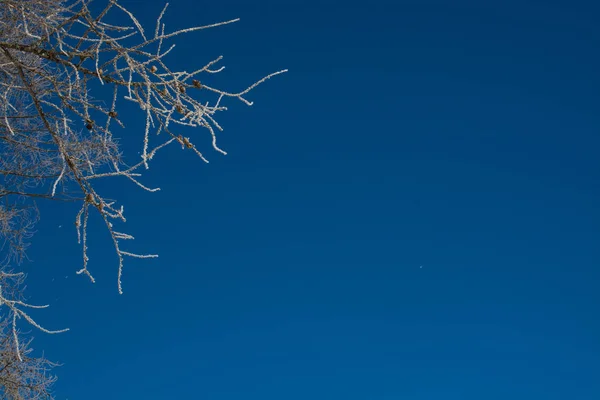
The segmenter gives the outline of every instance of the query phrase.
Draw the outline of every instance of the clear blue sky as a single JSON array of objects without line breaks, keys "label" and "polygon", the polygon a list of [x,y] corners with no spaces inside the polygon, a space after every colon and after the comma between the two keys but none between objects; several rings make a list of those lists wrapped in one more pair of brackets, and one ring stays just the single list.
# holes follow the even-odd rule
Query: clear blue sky
[{"label": "clear blue sky", "polygon": [[[221,120],[226,131],[219,137],[228,157],[211,151],[209,138],[200,131],[197,142],[213,162],[207,165],[177,147],[160,157],[143,182],[163,188],[158,194],[148,194],[122,180],[112,181],[129,216],[125,230],[138,238],[128,250],[159,252],[159,260],[126,260],[123,297],[116,290],[116,258],[99,220],[94,218],[89,264],[99,281],[95,286],[74,273],[82,262],[73,226],[75,211],[69,205],[42,204],[42,218],[28,264],[31,300],[51,303],[51,310],[34,314],[49,328],[71,327],[71,332],[56,336],[36,334],[35,346],[62,364],[56,389],[59,399],[363,400],[600,399],[600,250],[600,23],[600,7],[596,1],[505,0],[501,1],[430,0],[353,2],[297,1],[172,0],[166,22],[171,29],[240,17],[240,24],[188,36],[178,44],[173,64],[192,67],[223,53],[226,70],[221,76],[221,87],[235,90],[274,70],[289,68],[291,73],[265,84],[248,97],[257,102],[251,109],[235,102]],[[163,3],[122,0],[149,25]],[[122,133],[124,138],[141,138],[142,115]]]}]

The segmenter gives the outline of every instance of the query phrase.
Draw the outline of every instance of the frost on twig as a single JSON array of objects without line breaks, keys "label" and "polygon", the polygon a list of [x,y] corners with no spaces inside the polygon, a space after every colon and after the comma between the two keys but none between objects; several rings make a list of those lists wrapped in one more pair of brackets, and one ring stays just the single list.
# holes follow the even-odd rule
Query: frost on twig
[{"label": "frost on twig", "polygon": [[[174,69],[167,61],[167,56],[175,50],[174,41],[184,36],[234,23],[237,19],[169,32],[164,22],[167,6],[161,11],[152,30],[146,29],[119,0],[104,0],[104,8],[94,13],[89,6],[92,0],[0,0],[0,254],[0,355],[0,398],[15,399],[51,398],[48,389],[54,379],[47,373],[52,364],[42,358],[31,358],[27,340],[23,340],[17,325],[21,319],[45,333],[58,333],[66,330],[47,330],[30,316],[32,310],[47,307],[28,304],[19,293],[24,275],[8,273],[5,266],[17,263],[24,258],[38,215],[36,201],[41,200],[77,202],[80,206],[75,218],[76,231],[82,250],[82,264],[78,272],[94,282],[88,259],[88,234],[90,213],[97,213],[110,235],[118,259],[117,288],[121,294],[124,258],[153,258],[157,255],[132,253],[124,246],[134,237],[114,225],[126,223],[123,206],[117,201],[108,199],[98,188],[99,181],[121,177],[147,192],[161,190],[144,182],[143,175],[160,151],[172,145],[180,146],[208,164],[209,157],[196,146],[197,136],[184,135],[183,129],[200,128],[208,137],[215,152],[227,154],[218,144],[218,135],[224,129],[217,121],[219,113],[227,110],[227,100],[235,100],[251,106],[248,93],[267,80],[286,71],[282,70],[265,76],[241,91],[222,90],[211,84],[223,69],[221,56],[189,70]],[[120,113],[128,104],[138,108],[143,127],[139,131],[140,158],[132,163],[125,163],[124,147],[115,139],[116,130],[125,128],[125,120]]]},{"label": "frost on twig", "polygon": [[25,309],[43,309],[48,307],[48,305],[32,305],[22,300],[20,294],[19,290],[23,283],[24,273],[11,273],[4,271],[0,271],[0,308],[4,307],[8,310],[1,310],[0,314],[3,321],[11,321],[11,329],[15,347],[15,353],[19,361],[23,361],[22,354],[17,327],[17,321],[21,318],[25,320],[31,325],[43,332],[50,334],[55,334],[68,331],[70,329],[54,330],[48,330],[37,323],[29,314]]},{"label": "frost on twig", "polygon": [[[99,193],[94,183],[99,179],[123,177],[147,192],[161,190],[143,183],[143,172],[148,169],[157,153],[171,144],[178,144],[185,150],[191,150],[205,163],[209,158],[197,148],[192,137],[184,137],[178,130],[185,128],[201,128],[208,134],[214,151],[226,154],[218,145],[218,133],[224,129],[217,121],[217,114],[228,109],[224,104],[228,98],[252,105],[248,93],[267,80],[286,71],[282,70],[265,76],[241,91],[222,90],[206,82],[204,77],[222,72],[221,56],[196,69],[184,70],[174,69],[165,59],[176,47],[170,42],[181,36],[234,23],[237,19],[169,32],[163,22],[167,6],[160,12],[153,30],[146,30],[131,12],[118,0],[107,0],[104,8],[95,14],[89,9],[89,0],[68,1],[52,0],[3,0],[0,4],[0,156],[0,171],[4,177],[0,184],[0,198],[16,204],[17,199],[34,198],[71,200],[82,202],[75,223],[83,254],[82,267],[78,272],[95,282],[88,266],[88,220],[91,212],[99,213],[110,235],[118,260],[118,289],[121,294],[124,257],[152,258],[157,256],[132,253],[123,248],[121,243],[134,237],[117,229],[113,224],[126,222],[123,207]],[[125,127],[119,111],[122,102],[130,102],[138,108],[144,124],[140,136],[141,158],[131,166],[124,163],[120,145],[113,136],[115,127]],[[110,93],[108,102],[99,102],[94,95],[101,86],[103,93]],[[26,318],[15,309],[14,314]]]}]

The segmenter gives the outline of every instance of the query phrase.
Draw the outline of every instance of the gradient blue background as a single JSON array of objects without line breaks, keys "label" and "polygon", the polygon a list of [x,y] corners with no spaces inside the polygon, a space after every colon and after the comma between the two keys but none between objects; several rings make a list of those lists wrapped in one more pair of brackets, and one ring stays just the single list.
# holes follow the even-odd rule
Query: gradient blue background
[{"label": "gradient blue background", "polygon": [[[70,333],[54,336],[36,334],[35,346],[62,364],[56,389],[58,399],[278,399],[375,399],[379,400],[498,399],[600,399],[600,245],[600,77],[600,7],[596,1],[494,1],[434,0],[348,2],[307,1],[173,0],[165,21],[170,29],[241,17],[239,24],[191,35],[179,42],[171,63],[191,69],[223,53],[227,68],[218,81],[223,88],[235,90],[276,69],[289,68],[291,73],[266,83],[248,97],[257,103],[249,108],[235,101],[220,120],[226,130],[219,139],[228,156],[211,151],[209,137],[199,131],[196,142],[212,161],[208,166],[176,147],[160,156],[143,182],[163,188],[158,194],[148,194],[123,180],[101,183],[109,193],[119,193],[129,218],[124,230],[137,237],[127,250],[160,253],[159,260],[126,260],[123,297],[116,290],[116,257],[99,218],[91,218],[90,268],[99,281],[94,285],[74,273],[82,263],[73,225],[76,210],[70,205],[42,204],[42,219],[31,252],[29,292],[33,301],[50,303],[52,309],[34,314],[49,328],[71,327]],[[163,2],[123,1],[150,30]],[[140,145],[143,115],[121,132],[124,142]]]}]

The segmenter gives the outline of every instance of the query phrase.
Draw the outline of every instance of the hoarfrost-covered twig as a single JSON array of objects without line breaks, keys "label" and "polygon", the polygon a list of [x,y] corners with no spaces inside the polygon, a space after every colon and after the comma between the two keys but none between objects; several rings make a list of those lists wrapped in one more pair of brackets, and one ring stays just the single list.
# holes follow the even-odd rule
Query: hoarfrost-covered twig
[{"label": "hoarfrost-covered twig", "polygon": [[[86,275],[93,282],[88,255],[90,214],[99,214],[111,237],[118,260],[117,288],[121,292],[124,257],[143,259],[158,257],[153,254],[141,254],[123,250],[119,241],[133,240],[133,236],[114,226],[126,222],[123,206],[105,196],[97,179],[124,178],[145,191],[154,192],[160,189],[146,183],[143,174],[161,150],[176,143],[208,164],[208,157],[197,146],[201,137],[181,131],[192,128],[205,133],[213,150],[224,155],[228,153],[217,144],[222,127],[217,117],[227,110],[226,99],[237,99],[247,105],[253,105],[246,97],[252,90],[269,79],[288,70],[281,70],[267,75],[241,91],[222,90],[212,84],[225,67],[217,65],[224,57],[201,61],[200,65],[186,70],[176,69],[166,61],[176,46],[169,41],[207,29],[219,28],[240,20],[235,19],[168,32],[165,22],[168,3],[157,17],[152,36],[148,35],[135,15],[116,0],[106,0],[105,7],[96,13],[89,9],[90,0],[1,0],[0,5],[0,201],[0,252],[6,251],[6,263],[24,256],[36,217],[35,199],[69,200],[79,202],[81,206],[75,216],[77,239],[82,247],[82,266],[76,273]],[[125,160],[131,159],[123,151],[128,148],[117,141],[116,129],[125,127],[126,119],[119,114],[124,101],[135,103],[143,113],[145,124],[139,140],[141,157],[130,166]],[[22,309],[33,307],[0,291],[0,302],[14,323],[11,328],[18,349],[17,320],[22,319],[44,332],[55,333],[44,329]],[[108,100],[102,94],[108,91]]]}]

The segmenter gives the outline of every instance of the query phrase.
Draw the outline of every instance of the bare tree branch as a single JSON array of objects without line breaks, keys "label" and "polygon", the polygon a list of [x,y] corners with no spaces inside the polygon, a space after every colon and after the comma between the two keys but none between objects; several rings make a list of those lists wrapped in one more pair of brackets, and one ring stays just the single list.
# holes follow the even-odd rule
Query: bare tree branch
[{"label": "bare tree branch", "polygon": [[[24,256],[38,216],[35,202],[48,199],[78,201],[82,205],[75,218],[79,243],[82,247],[82,267],[77,272],[95,280],[88,267],[88,224],[90,212],[99,213],[110,235],[118,259],[117,288],[121,294],[124,257],[152,258],[158,255],[131,253],[121,243],[134,237],[115,228],[115,224],[126,221],[123,208],[117,201],[107,199],[96,187],[96,179],[122,176],[145,191],[153,192],[161,189],[147,186],[141,179],[157,153],[168,146],[178,144],[185,150],[190,150],[205,162],[209,161],[189,137],[184,137],[178,130],[184,128],[202,128],[209,135],[214,151],[226,154],[217,144],[218,133],[223,129],[216,119],[219,113],[227,110],[225,101],[232,98],[252,106],[246,96],[259,85],[287,70],[281,70],[266,76],[240,91],[222,90],[206,83],[203,77],[220,73],[225,67],[217,67],[223,56],[207,61],[204,66],[189,71],[175,69],[165,61],[176,45],[167,43],[183,35],[224,26],[238,21],[237,19],[169,32],[163,22],[167,5],[158,16],[153,32],[147,31],[130,11],[118,0],[107,0],[104,9],[95,15],[88,6],[91,0],[0,0],[0,237],[5,260],[1,266],[19,262]],[[133,165],[126,165],[120,145],[114,137],[115,130],[125,126],[118,112],[125,101],[138,107],[145,124],[140,136],[141,158]],[[12,333],[12,347],[19,362],[24,362],[25,345],[19,345],[16,322],[20,317],[44,332],[55,333],[40,326],[23,310],[32,306],[7,294],[7,287],[0,286],[0,324],[8,324]],[[0,371],[0,386],[10,388],[10,376],[4,382]],[[7,275],[0,275],[0,279],[9,279]]]}]

